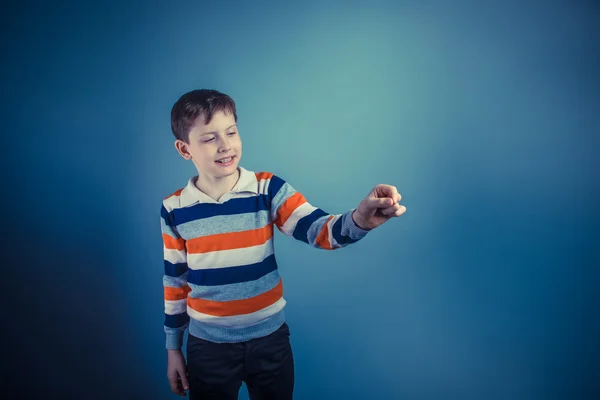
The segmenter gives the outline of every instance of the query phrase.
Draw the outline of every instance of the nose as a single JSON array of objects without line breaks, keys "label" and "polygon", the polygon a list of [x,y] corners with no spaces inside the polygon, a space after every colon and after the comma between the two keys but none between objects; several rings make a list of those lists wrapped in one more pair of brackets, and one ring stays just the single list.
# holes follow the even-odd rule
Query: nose
[{"label": "nose", "polygon": [[229,138],[226,137],[221,140],[220,140],[219,152],[226,152],[230,150],[231,148],[231,146],[229,142]]}]

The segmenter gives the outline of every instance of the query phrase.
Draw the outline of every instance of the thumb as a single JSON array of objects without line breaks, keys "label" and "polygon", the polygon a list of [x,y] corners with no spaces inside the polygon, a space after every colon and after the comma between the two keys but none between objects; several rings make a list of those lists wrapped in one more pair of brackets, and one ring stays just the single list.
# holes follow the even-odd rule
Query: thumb
[{"label": "thumb", "polygon": [[384,198],[372,198],[370,203],[372,207],[377,208],[384,208],[391,207],[394,203],[392,199],[387,197],[382,197]]}]

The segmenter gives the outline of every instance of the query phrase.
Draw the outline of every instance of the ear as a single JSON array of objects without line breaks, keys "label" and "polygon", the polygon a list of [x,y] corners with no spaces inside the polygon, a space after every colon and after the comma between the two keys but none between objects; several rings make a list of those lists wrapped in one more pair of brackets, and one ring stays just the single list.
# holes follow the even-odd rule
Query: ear
[{"label": "ear", "polygon": [[184,159],[189,160],[192,158],[188,148],[188,144],[183,141],[178,139],[174,143],[175,147],[180,155],[184,158]]}]

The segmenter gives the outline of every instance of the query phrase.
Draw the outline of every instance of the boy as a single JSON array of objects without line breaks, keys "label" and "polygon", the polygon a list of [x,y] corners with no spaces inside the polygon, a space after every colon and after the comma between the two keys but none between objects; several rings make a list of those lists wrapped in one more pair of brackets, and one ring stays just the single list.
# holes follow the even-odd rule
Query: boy
[{"label": "boy", "polygon": [[[246,382],[251,400],[274,399],[292,399],[294,380],[294,367],[288,328],[284,316],[285,301],[273,249],[273,223],[284,234],[321,249],[337,249],[359,241],[370,230],[405,212],[406,208],[398,204],[401,197],[394,186],[378,184],[357,207],[343,214],[330,215],[308,203],[304,197],[280,177],[267,172],[252,172],[238,166],[243,152],[237,124],[236,104],[229,96],[214,90],[195,90],[182,96],[174,105],[171,114],[171,124],[177,150],[184,159],[192,161],[198,172],[184,187],[163,200],[161,211],[161,226],[164,248],[164,286],[166,347],[168,352],[168,378],[173,392],[182,396],[189,390],[190,399],[237,399],[241,383]],[[186,359],[181,350],[185,328],[189,332]]]}]

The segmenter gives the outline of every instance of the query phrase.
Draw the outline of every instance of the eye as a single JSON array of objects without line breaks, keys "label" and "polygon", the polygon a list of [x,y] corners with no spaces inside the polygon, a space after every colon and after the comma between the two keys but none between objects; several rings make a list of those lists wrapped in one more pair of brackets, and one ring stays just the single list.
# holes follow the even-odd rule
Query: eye
[{"label": "eye", "polygon": [[238,134],[236,133],[238,132],[234,131],[227,134],[232,135]]},{"label": "eye", "polygon": [[203,143],[207,143],[213,141],[214,139],[214,137],[211,138],[207,140],[204,140]]}]

